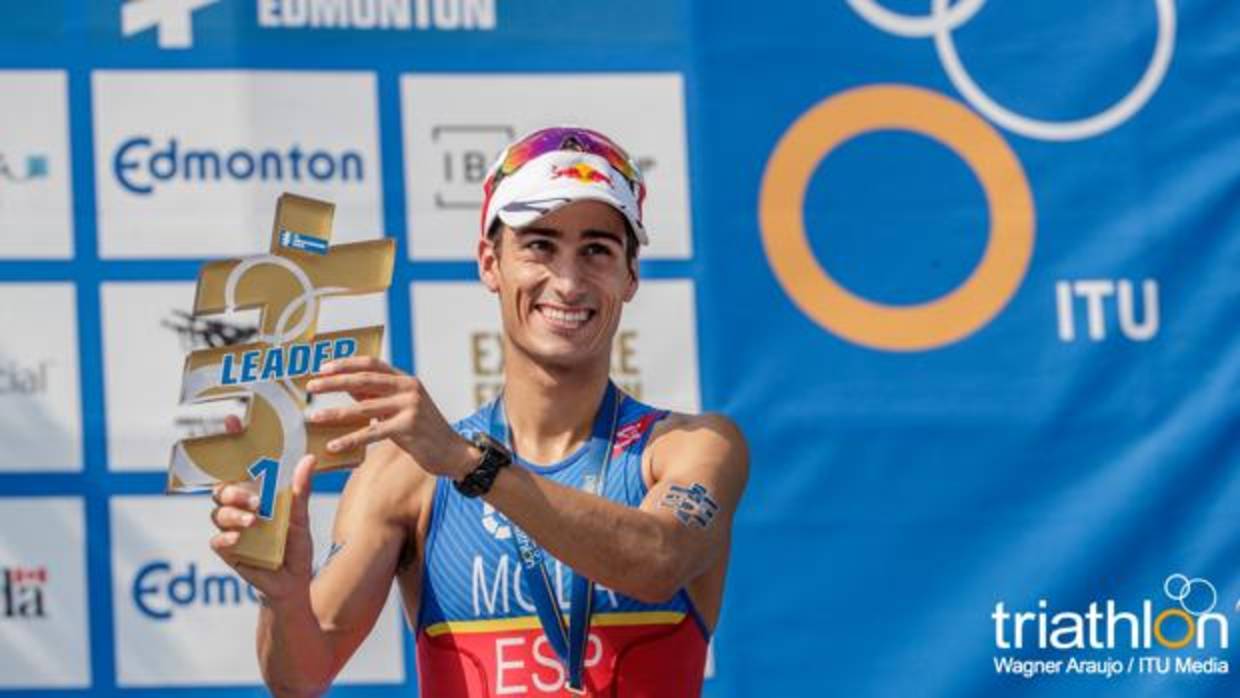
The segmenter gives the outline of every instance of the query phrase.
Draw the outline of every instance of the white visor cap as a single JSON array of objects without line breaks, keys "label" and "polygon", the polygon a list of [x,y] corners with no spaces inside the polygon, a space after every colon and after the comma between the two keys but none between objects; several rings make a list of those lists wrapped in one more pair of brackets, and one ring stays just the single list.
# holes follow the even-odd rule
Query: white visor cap
[{"label": "white visor cap", "polygon": [[641,244],[648,245],[649,241],[642,222],[641,202],[634,186],[604,158],[587,152],[568,150],[557,150],[534,158],[500,181],[488,202],[484,212],[482,230],[484,236],[497,218],[510,227],[522,228],[562,206],[576,201],[593,200],[609,204],[624,216]]}]

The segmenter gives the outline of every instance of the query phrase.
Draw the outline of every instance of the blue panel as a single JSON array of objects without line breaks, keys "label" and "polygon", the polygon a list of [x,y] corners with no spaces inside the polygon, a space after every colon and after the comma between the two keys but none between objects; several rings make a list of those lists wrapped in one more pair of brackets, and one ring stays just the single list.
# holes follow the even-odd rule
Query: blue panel
[{"label": "blue panel", "polygon": [[[1224,696],[1235,692],[1239,634],[1240,398],[1240,4],[1223,0],[993,1],[938,36],[902,36],[889,28],[948,2],[787,0],[783,2],[514,0],[407,3],[410,25],[380,30],[344,27],[343,15],[297,18],[298,2],[222,0],[192,13],[193,47],[169,50],[154,26],[126,38],[121,31],[122,1],[9,3],[0,13],[0,70],[51,69],[67,71],[75,256],[67,260],[0,260],[0,282],[73,282],[77,300],[84,470],[48,476],[0,473],[0,496],[78,495],[86,504],[92,689],[9,693],[47,696],[266,695],[256,687],[119,689],[116,675],[109,496],[160,493],[163,475],[108,470],[100,286],[109,281],[191,281],[203,259],[99,259],[91,73],[105,69],[242,69],[363,71],[377,76],[383,228],[399,245],[387,332],[395,365],[414,371],[409,287],[415,281],[476,279],[472,261],[409,261],[399,82],[405,73],[677,72],[684,74],[694,247],[690,259],[643,261],[643,277],[694,281],[702,406],[734,416],[750,440],[753,474],[735,525],[724,613],[716,637],[708,696]],[[762,218],[762,197],[787,191],[789,180],[766,180],[781,140],[805,127],[820,137],[847,118],[864,125],[810,165],[803,202],[775,213],[803,220],[809,266],[781,276],[766,239],[788,239],[786,224]],[[987,150],[982,173],[936,133],[985,133],[1018,163],[1020,178],[995,185],[1006,194],[1028,188],[1032,243],[1025,249],[1010,226],[1011,198],[987,199],[986,187],[1006,155]],[[986,265],[988,246],[1027,252],[1027,262],[1008,266],[1010,293],[987,280],[983,295],[1002,298],[990,312],[962,302],[948,318],[924,321]],[[1175,14],[1166,69],[1124,119],[1049,137],[1041,124],[1084,121],[1128,99],[1157,55],[1159,5]],[[880,89],[902,85],[923,96],[893,108],[900,124],[856,109],[813,129],[800,120],[823,103]],[[412,640],[406,633],[405,685],[337,687],[339,696],[417,695]],[[1132,613],[1143,626],[1146,600],[1152,615],[1133,648],[1114,613]],[[975,3],[956,0],[928,20],[950,26]],[[826,276],[861,305],[849,306],[812,283]],[[1101,632],[1118,623],[1117,643],[1087,633],[1094,603]],[[869,339],[885,327],[912,344],[893,346]],[[345,475],[316,479],[316,491],[340,492]],[[948,339],[929,339],[973,315],[981,319]],[[933,121],[936,99],[960,111],[943,123]],[[943,62],[948,38],[961,70]],[[1187,648],[1172,647],[1190,628],[1196,633]],[[970,93],[962,75],[992,100]]]}]

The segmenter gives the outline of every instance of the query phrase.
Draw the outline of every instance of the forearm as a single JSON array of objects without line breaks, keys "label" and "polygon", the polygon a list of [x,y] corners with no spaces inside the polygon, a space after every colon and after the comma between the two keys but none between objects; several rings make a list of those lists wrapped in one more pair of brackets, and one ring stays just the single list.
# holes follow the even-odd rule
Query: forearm
[{"label": "forearm", "polygon": [[678,556],[668,528],[648,512],[624,506],[532,474],[518,466],[502,469],[485,499],[525,531],[548,553],[596,582],[628,596],[651,602],[664,600],[678,589],[689,571],[684,568],[684,560]]},{"label": "forearm", "polygon": [[264,680],[273,694],[279,698],[299,698],[320,695],[328,689],[333,672],[333,655],[329,636],[324,631],[314,613],[308,596],[301,599],[264,603],[260,611],[257,636],[259,662]]}]

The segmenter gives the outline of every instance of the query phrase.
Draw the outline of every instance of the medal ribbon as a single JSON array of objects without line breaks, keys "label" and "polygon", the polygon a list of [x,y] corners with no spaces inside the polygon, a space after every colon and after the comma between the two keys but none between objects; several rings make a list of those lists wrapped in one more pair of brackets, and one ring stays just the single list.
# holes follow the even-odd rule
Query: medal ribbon
[{"label": "medal ribbon", "polygon": [[[577,694],[584,694],[583,666],[592,606],[594,583],[576,572],[572,572],[569,617],[567,627],[558,604],[541,548],[518,526],[512,523],[513,543],[524,574],[524,580],[546,638],[567,671],[566,689]],[[601,495],[611,455],[622,399],[616,386],[609,380],[602,402],[595,416],[585,456],[586,462],[582,490],[590,494]],[[516,453],[503,409],[501,395],[489,408],[489,433],[495,439],[506,444],[515,457]]]}]

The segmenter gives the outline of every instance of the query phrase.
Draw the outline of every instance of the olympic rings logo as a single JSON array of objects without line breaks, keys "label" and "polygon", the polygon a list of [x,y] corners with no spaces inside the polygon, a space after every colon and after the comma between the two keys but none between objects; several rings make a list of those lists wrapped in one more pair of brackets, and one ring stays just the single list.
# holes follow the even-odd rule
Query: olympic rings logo
[{"label": "olympic rings logo", "polygon": [[877,4],[876,0],[847,0],[850,7],[872,25],[891,34],[909,38],[933,37],[937,55],[950,81],[971,106],[991,121],[1008,130],[1030,138],[1055,141],[1078,140],[1098,135],[1117,127],[1141,109],[1161,84],[1173,54],[1176,18],[1174,0],[1155,0],[1157,19],[1157,37],[1151,58],[1141,78],[1128,94],[1105,110],[1088,117],[1071,121],[1056,122],[1033,119],[1003,107],[987,95],[970,76],[959,56],[952,38],[952,31],[969,21],[984,4],[984,0],[963,0],[949,6],[949,0],[933,0],[931,14],[927,16],[911,16],[895,13]]},{"label": "olympic rings logo", "polygon": [[[1211,582],[1203,578],[1188,578],[1185,574],[1175,573],[1168,576],[1164,582],[1164,592],[1168,598],[1179,603],[1184,612],[1193,616],[1200,616],[1211,612],[1217,604],[1218,597],[1217,590]],[[1204,588],[1209,594],[1209,603],[1198,609],[1193,608],[1186,602],[1196,587]]]},{"label": "olympic rings logo", "polygon": [[[933,37],[939,59],[951,82],[977,114],[957,102],[932,91],[905,85],[874,85],[852,89],[827,98],[799,117],[781,138],[768,161],[759,196],[759,222],[764,249],[777,279],[801,311],[827,330],[862,346],[892,351],[924,351],[959,341],[989,323],[1006,305],[1022,283],[1034,248],[1035,215],[1030,187],[1019,161],[1004,139],[978,113],[1007,130],[1035,139],[1057,141],[1082,140],[1116,128],[1141,109],[1161,84],[1174,50],[1175,0],[1155,0],[1159,28],[1153,54],[1141,78],[1126,96],[1097,114],[1077,120],[1056,122],[1033,119],[1008,109],[991,99],[966,72],[952,39],[952,31],[969,21],[981,8],[985,0],[933,0],[930,14],[919,16],[896,13],[871,0],[847,0],[850,7],[871,25],[898,37]],[[805,230],[803,210],[810,179],[824,159],[843,142],[869,132],[895,129],[924,135],[945,145],[968,165],[982,185],[991,221],[985,253],[963,284],[943,296],[921,304],[904,306],[876,303],[852,293],[835,281],[815,259]]]},{"label": "olympic rings logo", "polygon": [[[1153,623],[1153,632],[1156,640],[1165,647],[1172,649],[1180,649],[1188,645],[1196,635],[1197,629],[1196,619],[1210,613],[1217,604],[1217,591],[1213,584],[1204,578],[1191,578],[1179,573],[1175,573],[1168,576],[1164,582],[1164,592],[1168,598],[1179,603],[1180,608],[1168,608],[1159,613]],[[1185,633],[1179,640],[1169,640],[1162,631],[1163,622],[1169,617],[1179,617],[1185,624]],[[1200,609],[1191,608],[1187,602],[1195,587],[1201,587],[1209,592],[1209,604]]]}]

